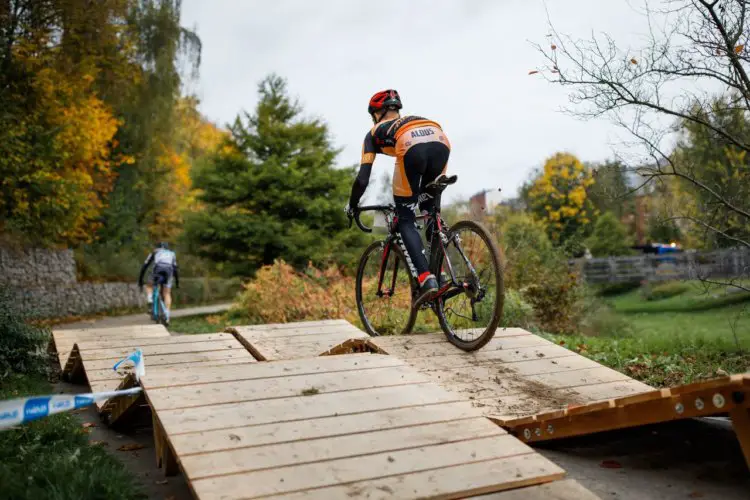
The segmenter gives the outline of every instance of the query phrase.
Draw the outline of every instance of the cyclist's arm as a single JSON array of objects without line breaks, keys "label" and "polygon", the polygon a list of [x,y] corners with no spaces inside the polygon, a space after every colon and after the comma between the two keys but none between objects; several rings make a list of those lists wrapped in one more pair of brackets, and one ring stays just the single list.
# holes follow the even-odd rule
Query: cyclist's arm
[{"label": "cyclist's arm", "polygon": [[349,206],[353,208],[358,206],[360,200],[365,192],[368,185],[373,163],[376,155],[376,150],[373,138],[372,133],[368,131],[363,144],[360,168],[357,176],[353,184],[349,202]]},{"label": "cyclist's arm", "polygon": [[143,286],[143,279],[146,272],[146,271],[153,261],[154,259],[154,252],[150,253],[146,260],[142,266],[139,277],[138,282],[138,286]]}]

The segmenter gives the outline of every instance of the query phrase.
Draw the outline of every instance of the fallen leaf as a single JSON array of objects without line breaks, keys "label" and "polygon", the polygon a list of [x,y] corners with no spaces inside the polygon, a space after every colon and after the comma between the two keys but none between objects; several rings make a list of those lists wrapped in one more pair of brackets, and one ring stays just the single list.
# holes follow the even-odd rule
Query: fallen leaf
[{"label": "fallen leaf", "polygon": [[392,456],[388,456],[387,458],[388,462],[394,462],[395,460]]},{"label": "fallen leaf", "polygon": [[630,63],[635,65],[636,63],[637,65],[637,60],[635,58],[631,58]]},{"label": "fallen leaf", "polygon": [[735,54],[739,54],[743,51],[745,46],[742,44],[738,45],[734,48],[734,50]]},{"label": "fallen leaf", "polygon": [[241,441],[241,437],[235,434],[229,434],[229,436],[230,440],[235,441]]},{"label": "fallen leaf", "polygon": [[135,443],[130,443],[132,444],[127,444],[123,445],[118,448],[117,447],[118,451],[132,451],[139,450],[145,448],[143,445]]},{"label": "fallen leaf", "polygon": [[618,462],[614,460],[605,460],[600,463],[600,467],[604,468],[613,469],[618,469],[622,468],[622,465]]},{"label": "fallen leaf", "polygon": [[559,341],[559,345],[563,346],[565,345],[565,341],[564,340],[560,340],[562,341]]},{"label": "fallen leaf", "polygon": [[164,485],[168,483],[168,481],[167,479],[163,479],[165,480],[155,481],[155,484],[162,485]]},{"label": "fallen leaf", "polygon": [[528,75],[531,75],[539,73],[539,71],[537,70],[532,70],[528,72]]},{"label": "fallen leaf", "polygon": [[82,424],[82,427],[85,428],[96,427],[96,424],[91,422],[86,422]]},{"label": "fallen leaf", "polygon": [[108,446],[108,442],[106,441],[101,441],[95,440],[90,442],[90,444],[93,446]]}]

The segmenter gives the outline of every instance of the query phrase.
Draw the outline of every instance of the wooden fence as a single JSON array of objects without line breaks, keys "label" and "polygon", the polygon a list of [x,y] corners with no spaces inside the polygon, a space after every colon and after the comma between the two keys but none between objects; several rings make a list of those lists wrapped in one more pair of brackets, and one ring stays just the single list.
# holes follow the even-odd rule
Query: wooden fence
[{"label": "wooden fence", "polygon": [[587,283],[614,283],[644,281],[656,281],[721,278],[725,279],[750,278],[750,249],[739,248],[707,252],[690,252],[656,255],[627,256],[606,258],[578,259],[570,261],[572,267],[579,272]]}]

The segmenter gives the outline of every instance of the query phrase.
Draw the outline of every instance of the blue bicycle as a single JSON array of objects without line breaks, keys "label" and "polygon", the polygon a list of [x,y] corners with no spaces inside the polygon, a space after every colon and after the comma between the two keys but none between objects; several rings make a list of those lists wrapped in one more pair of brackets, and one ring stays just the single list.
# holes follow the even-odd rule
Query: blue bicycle
[{"label": "blue bicycle", "polygon": [[165,326],[169,326],[169,312],[162,298],[161,289],[163,285],[156,275],[153,282],[152,305],[150,315],[152,320]]}]

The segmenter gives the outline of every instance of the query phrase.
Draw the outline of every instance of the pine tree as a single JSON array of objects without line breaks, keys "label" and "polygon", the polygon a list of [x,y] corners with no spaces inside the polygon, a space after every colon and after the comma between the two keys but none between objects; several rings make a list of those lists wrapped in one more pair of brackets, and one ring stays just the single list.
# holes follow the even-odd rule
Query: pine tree
[{"label": "pine tree", "polygon": [[186,226],[187,238],[194,253],[217,262],[223,262],[227,271],[244,276],[252,275],[256,269],[280,258],[298,267],[327,261],[346,262],[361,250],[361,236],[354,231],[341,231],[349,227],[343,209],[349,194],[352,170],[335,169],[333,163],[338,151],[331,146],[327,125],[319,120],[302,118],[302,107],[288,96],[285,80],[272,74],[259,84],[259,102],[254,113],[238,116],[231,130],[231,136],[219,151],[195,173],[194,185],[199,191],[198,199],[201,209],[189,215]]}]

